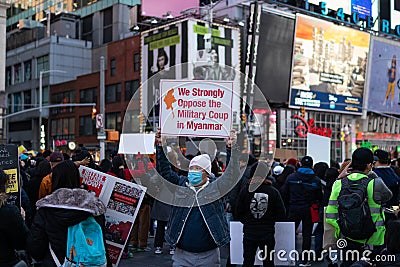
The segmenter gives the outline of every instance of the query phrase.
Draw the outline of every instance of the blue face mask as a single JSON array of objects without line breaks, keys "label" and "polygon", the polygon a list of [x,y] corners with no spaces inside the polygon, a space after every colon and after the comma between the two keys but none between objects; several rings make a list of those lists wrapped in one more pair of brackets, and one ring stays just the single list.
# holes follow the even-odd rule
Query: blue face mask
[{"label": "blue face mask", "polygon": [[200,171],[189,171],[188,175],[189,183],[194,186],[195,186],[201,183],[202,181],[202,174],[204,174]]}]

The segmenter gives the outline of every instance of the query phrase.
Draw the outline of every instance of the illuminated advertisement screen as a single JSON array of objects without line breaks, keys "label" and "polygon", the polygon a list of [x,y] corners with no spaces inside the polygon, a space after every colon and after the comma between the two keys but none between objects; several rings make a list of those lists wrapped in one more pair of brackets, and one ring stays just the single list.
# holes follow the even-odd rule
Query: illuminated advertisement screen
[{"label": "illuminated advertisement screen", "polygon": [[362,110],[363,98],[367,60],[369,49],[370,37],[368,33],[341,26],[325,21],[302,15],[298,15],[296,21],[296,29],[294,45],[292,75],[291,83],[290,104],[291,107],[304,107],[317,110],[328,110],[334,112],[361,114]]},{"label": "illuminated advertisement screen", "polygon": [[371,0],[327,0],[323,1],[319,0],[309,0],[309,3],[316,5],[319,5],[320,2],[325,2],[328,9],[335,10],[335,11],[339,9],[339,8],[343,8],[343,12],[346,14],[350,15],[354,12],[358,12],[360,18],[365,19],[366,16],[370,16],[371,14]]},{"label": "illuminated advertisement screen", "polygon": [[369,90],[368,95],[367,110],[380,113],[400,114],[400,86],[399,75],[397,69],[397,64],[400,58],[400,46],[397,42],[380,38],[372,38],[369,69],[368,73],[369,81],[368,86]]}]

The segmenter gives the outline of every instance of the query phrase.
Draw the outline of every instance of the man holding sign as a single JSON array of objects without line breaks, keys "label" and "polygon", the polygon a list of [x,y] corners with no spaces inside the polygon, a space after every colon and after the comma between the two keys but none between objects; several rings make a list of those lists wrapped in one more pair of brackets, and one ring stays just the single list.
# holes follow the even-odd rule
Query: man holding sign
[{"label": "man holding sign", "polygon": [[164,151],[162,145],[161,131],[159,128],[156,134],[157,162],[159,166],[160,175],[170,183],[176,186],[174,203],[168,224],[168,229],[165,238],[167,242],[176,247],[176,251],[173,257],[173,266],[220,266],[220,254],[219,247],[229,243],[230,237],[228,225],[224,217],[224,208],[222,200],[225,190],[233,187],[236,183],[238,179],[234,179],[234,175],[239,175],[239,165],[238,158],[239,154],[236,145],[236,132],[232,130],[227,141],[227,162],[228,166],[224,174],[216,180],[211,172],[211,161],[209,155],[203,154],[195,157],[190,161],[189,168],[188,177],[180,176],[173,172]]}]

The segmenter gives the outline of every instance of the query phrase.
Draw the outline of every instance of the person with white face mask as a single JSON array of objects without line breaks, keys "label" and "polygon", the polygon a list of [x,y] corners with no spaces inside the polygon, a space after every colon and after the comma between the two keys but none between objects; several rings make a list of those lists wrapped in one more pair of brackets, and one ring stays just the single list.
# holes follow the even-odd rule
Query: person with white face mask
[{"label": "person with white face mask", "polygon": [[174,199],[175,199],[170,216],[165,237],[166,241],[172,246],[176,246],[176,250],[173,259],[173,267],[184,266],[220,266],[220,254],[219,247],[223,246],[229,243],[230,237],[228,225],[224,217],[225,213],[222,198],[224,194],[224,190],[232,188],[239,178],[235,179],[235,175],[239,175],[239,151],[236,146],[236,131],[231,132],[231,136],[227,141],[227,168],[224,174],[217,179],[211,174],[211,160],[208,154],[202,154],[195,157],[191,160],[189,165],[188,176],[179,176],[173,172],[164,152],[162,145],[161,131],[159,129],[156,134],[156,152],[158,168],[160,175],[171,184],[175,185]]}]

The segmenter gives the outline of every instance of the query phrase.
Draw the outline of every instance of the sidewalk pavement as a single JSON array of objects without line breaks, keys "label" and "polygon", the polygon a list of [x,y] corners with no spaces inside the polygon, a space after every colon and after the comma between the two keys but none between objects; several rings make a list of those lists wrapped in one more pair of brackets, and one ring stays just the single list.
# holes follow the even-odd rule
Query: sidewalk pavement
[{"label": "sidewalk pavement", "polygon": [[[149,247],[152,248],[152,251],[146,252],[135,252],[133,258],[127,259],[121,259],[119,267],[129,267],[133,266],[150,267],[172,267],[172,257],[169,253],[169,245],[165,242],[164,245],[163,254],[154,254],[154,249],[153,245],[154,241],[154,238],[149,238]],[[221,267],[225,267],[227,262],[228,254],[229,253],[228,246],[221,248]],[[328,262],[326,261],[324,262],[318,262],[312,263],[312,267],[324,267],[328,266]],[[301,248],[301,238],[296,238],[296,249]]]}]

